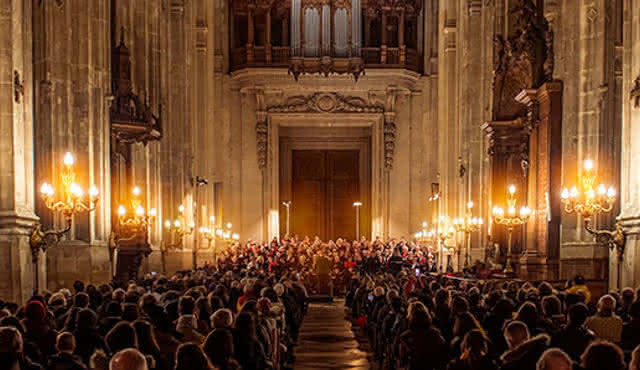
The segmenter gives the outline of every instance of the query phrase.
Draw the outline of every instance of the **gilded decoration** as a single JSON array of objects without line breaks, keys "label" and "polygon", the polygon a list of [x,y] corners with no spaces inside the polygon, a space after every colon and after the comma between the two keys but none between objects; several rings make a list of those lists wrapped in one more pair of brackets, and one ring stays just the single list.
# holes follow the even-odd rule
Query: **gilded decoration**
[{"label": "gilded decoration", "polygon": [[384,107],[380,104],[367,104],[364,99],[357,97],[348,97],[336,92],[317,92],[307,96],[298,95],[288,98],[284,104],[271,106],[266,109],[270,113],[384,113]]}]

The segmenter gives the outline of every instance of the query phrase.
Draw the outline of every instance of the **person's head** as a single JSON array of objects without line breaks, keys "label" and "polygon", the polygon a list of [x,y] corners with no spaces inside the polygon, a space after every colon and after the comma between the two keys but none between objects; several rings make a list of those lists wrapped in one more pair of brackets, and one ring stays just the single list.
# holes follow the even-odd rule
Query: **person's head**
[{"label": "person's head", "polygon": [[525,302],[519,309],[515,319],[521,321],[529,325],[533,325],[537,322],[538,316],[537,307],[531,302]]},{"label": "person's head", "polygon": [[230,328],[233,324],[233,313],[229,309],[223,308],[216,311],[211,317],[211,324],[213,328]]},{"label": "person's head", "polygon": [[636,301],[630,305],[629,314],[632,320],[640,320],[640,301]]},{"label": "person's head", "polygon": [[629,370],[640,370],[640,345],[639,345],[633,350],[632,355],[631,361],[630,363]]},{"label": "person's head", "polygon": [[464,337],[461,348],[463,353],[467,353],[469,358],[472,360],[478,360],[488,353],[488,348],[487,339],[483,331],[478,329],[475,329],[468,332]]},{"label": "person's head", "polygon": [[611,370],[624,370],[625,368],[624,356],[622,350],[616,345],[610,342],[598,340],[590,343],[589,345],[581,356],[581,363],[584,370],[600,370],[604,369]]},{"label": "person's head", "polygon": [[193,298],[189,296],[182,296],[179,300],[178,309],[179,307],[179,314],[182,315],[192,315],[195,309],[195,302]]},{"label": "person's head", "polygon": [[464,312],[456,316],[453,327],[453,332],[454,336],[460,337],[462,338],[467,333],[475,329],[481,329],[480,325],[475,318],[470,312]]},{"label": "person's head", "polygon": [[545,317],[549,318],[562,313],[562,304],[560,300],[557,296],[553,295],[546,295],[542,300],[542,311]]},{"label": "person's head", "polygon": [[504,337],[508,344],[510,349],[515,348],[529,339],[529,331],[525,323],[521,321],[516,320],[508,323],[504,330]]},{"label": "person's head", "polygon": [[589,310],[587,306],[583,303],[576,303],[569,307],[568,314],[568,323],[573,326],[582,326],[588,318],[589,314]]},{"label": "person's head", "polygon": [[121,317],[123,312],[121,303],[117,301],[112,301],[107,305],[106,310],[105,312],[107,316],[112,317]]},{"label": "person's head", "polygon": [[52,294],[48,301],[48,306],[53,308],[64,307],[67,305],[67,301],[65,296],[63,293],[59,292],[58,293]]},{"label": "person's head", "polygon": [[150,351],[159,352],[159,347],[156,340],[154,332],[153,327],[149,321],[143,320],[137,320],[131,324],[135,330],[138,348],[145,352]]},{"label": "person's head", "polygon": [[122,319],[125,321],[132,322],[138,319],[139,315],[139,312],[138,305],[131,303],[126,303],[121,306],[123,306],[123,310]]},{"label": "person's head", "polygon": [[571,358],[563,351],[557,348],[552,348],[547,350],[542,354],[537,363],[536,370],[572,370],[573,366]]},{"label": "person's head", "polygon": [[76,280],[73,284],[74,291],[77,293],[84,292],[85,288],[85,286],[83,282],[78,280]]},{"label": "person's head", "polygon": [[21,333],[17,329],[13,327],[4,326],[0,328],[0,354],[21,354],[23,351],[23,341]]},{"label": "person's head", "polygon": [[234,338],[237,332],[241,337],[248,338],[252,338],[256,336],[256,328],[255,324],[254,317],[251,313],[246,312],[242,312],[238,314],[235,323],[235,327]]},{"label": "person's head", "polygon": [[105,337],[105,340],[107,347],[111,353],[115,353],[121,350],[129,348],[137,348],[138,346],[137,337],[136,332],[131,324],[127,322],[122,321],[117,324],[109,331]]},{"label": "person's head", "polygon": [[89,307],[90,299],[89,295],[83,292],[81,292],[76,294],[73,298],[73,306],[76,307],[83,309],[81,308],[85,308]]},{"label": "person's head", "polygon": [[414,301],[409,305],[407,315],[409,328],[415,329],[422,328],[426,328],[430,327],[432,323],[432,319],[426,307],[423,303],[418,301]]},{"label": "person's head", "polygon": [[109,364],[109,370],[148,370],[147,362],[145,356],[140,352],[136,349],[132,348],[128,348],[118,352],[114,355]]},{"label": "person's head", "polygon": [[613,313],[615,309],[616,305],[616,300],[610,295],[604,295],[599,299],[598,304],[598,314],[601,316],[611,316]]},{"label": "person's head", "polygon": [[212,368],[211,363],[201,348],[201,347],[194,343],[184,343],[179,346],[176,352],[174,370],[204,370]]},{"label": "person's head", "polygon": [[229,330],[214,329],[207,337],[203,345],[203,350],[213,365],[226,368],[228,361],[233,358],[234,355],[233,338]]},{"label": "person's head", "polygon": [[621,296],[622,304],[627,307],[631,305],[634,302],[635,298],[635,293],[633,289],[629,287],[625,287],[621,292]]},{"label": "person's head", "polygon": [[583,285],[585,284],[585,280],[583,276],[581,275],[576,275],[574,279],[574,284],[577,285]]},{"label": "person's head", "polygon": [[56,348],[58,352],[73,353],[76,347],[76,342],[75,338],[72,333],[68,332],[63,332],[58,334],[56,342]]}]

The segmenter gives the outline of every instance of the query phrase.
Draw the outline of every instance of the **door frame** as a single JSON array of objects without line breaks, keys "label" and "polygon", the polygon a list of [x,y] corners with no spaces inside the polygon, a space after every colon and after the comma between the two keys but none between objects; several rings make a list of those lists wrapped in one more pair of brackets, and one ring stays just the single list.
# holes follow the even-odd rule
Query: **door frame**
[{"label": "door frame", "polygon": [[[283,200],[292,200],[292,154],[294,150],[354,150],[358,152],[359,184],[359,192],[363,205],[361,209],[361,234],[370,237],[371,229],[371,222],[365,222],[371,219],[371,175],[372,171],[371,160],[371,130],[362,128],[345,130],[319,129],[285,129],[281,131],[279,163],[280,167],[279,190],[279,197]],[[280,221],[285,222],[281,215]],[[340,135],[334,137],[332,134]],[[291,216],[295,217],[292,212]]]},{"label": "door frame", "polygon": [[[280,138],[297,128],[306,128],[307,138],[301,137],[292,142],[302,143],[291,146],[291,150],[298,145],[305,145],[304,148],[311,149],[313,144],[322,149],[339,149],[339,147],[361,149],[362,144],[356,145],[348,140],[339,141],[339,138],[329,137],[323,142],[318,140],[318,128],[334,128],[340,131],[344,139],[344,131],[351,131],[362,137],[363,130],[368,132],[369,141],[368,156],[362,155],[361,160],[367,156],[366,166],[360,166],[361,170],[367,167],[371,169],[368,184],[361,182],[361,194],[367,194],[369,198],[368,202],[371,222],[368,228],[370,233],[369,237],[381,236],[386,238],[388,231],[387,227],[388,211],[388,188],[389,184],[388,173],[384,167],[384,115],[380,113],[356,113],[352,114],[336,113],[268,113],[267,118],[268,126],[267,165],[264,172],[263,194],[265,214],[266,228],[269,239],[280,236],[280,212],[284,212],[284,208],[281,203],[285,198],[281,197],[280,188],[281,171],[285,170],[281,164]],[[283,194],[290,196],[290,184],[288,193]],[[331,130],[321,130],[327,132]]]}]

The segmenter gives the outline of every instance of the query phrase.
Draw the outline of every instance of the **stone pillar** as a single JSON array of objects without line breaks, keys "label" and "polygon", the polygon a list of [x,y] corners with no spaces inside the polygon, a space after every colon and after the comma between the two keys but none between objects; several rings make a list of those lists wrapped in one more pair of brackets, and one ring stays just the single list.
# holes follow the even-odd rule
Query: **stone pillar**
[{"label": "stone pillar", "polygon": [[[33,223],[38,221],[34,211],[33,115],[32,32],[32,1],[3,1],[0,5],[0,49],[3,60],[0,64],[0,95],[2,103],[0,107],[0,163],[0,237],[0,297],[20,304],[30,297],[33,287],[33,268],[29,243],[29,236]],[[40,269],[44,272],[45,258],[41,258],[42,263]]]},{"label": "stone pillar", "polygon": [[270,65],[272,58],[271,49],[272,45],[271,36],[271,13],[270,9],[266,9],[266,36],[265,53],[266,63]]},{"label": "stone pillar", "polygon": [[[76,158],[76,175],[81,186],[86,189],[91,185],[96,185],[101,196],[94,212],[76,215],[71,230],[62,242],[47,252],[47,283],[40,286],[55,289],[70,285],[75,279],[83,279],[92,283],[103,283],[109,279],[109,266],[106,245],[110,231],[110,189],[108,97],[110,93],[111,77],[108,72],[110,64],[109,1],[102,0],[83,4],[72,2],[34,2],[33,14],[34,44],[33,79],[38,90],[34,102],[36,136],[35,141],[38,145],[35,155],[35,186],[45,181],[59,185],[59,173],[64,153],[68,151],[73,152]],[[54,215],[36,196],[36,208],[45,228],[62,227],[64,222],[59,215]]]},{"label": "stone pillar", "polygon": [[380,56],[381,60],[380,61],[381,64],[385,64],[387,59],[387,34],[386,30],[387,24],[387,10],[383,8],[381,16],[381,37]]},{"label": "stone pillar", "polygon": [[[621,281],[622,287],[630,286],[635,288],[640,285],[640,265],[638,261],[640,254],[640,173],[636,164],[640,161],[640,141],[637,137],[640,133],[640,35],[638,31],[640,27],[640,9],[634,1],[625,1],[624,3],[622,71],[623,86],[622,93],[623,114],[622,129],[622,165],[621,196],[622,212],[618,219],[624,229],[626,240],[623,264],[621,268]],[[618,266],[614,251],[612,251],[610,260],[609,287],[613,288],[616,284]]]}]

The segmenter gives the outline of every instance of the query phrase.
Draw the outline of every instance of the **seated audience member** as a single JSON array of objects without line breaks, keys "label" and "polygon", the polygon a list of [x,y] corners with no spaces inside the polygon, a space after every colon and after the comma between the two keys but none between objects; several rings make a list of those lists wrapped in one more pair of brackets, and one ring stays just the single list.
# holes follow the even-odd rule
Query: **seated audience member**
[{"label": "seated audience member", "polygon": [[50,356],[48,362],[47,369],[52,370],[79,370],[86,369],[86,367],[82,362],[82,360],[79,356],[73,355],[76,348],[76,344],[75,337],[70,332],[63,332],[58,335],[56,347],[58,352],[54,355]]},{"label": "seated audience member", "polygon": [[560,349],[552,348],[545,351],[541,356],[537,363],[536,368],[538,370],[573,370],[573,363],[571,359],[565,352]]},{"label": "seated audience member", "polygon": [[23,338],[19,331],[13,327],[8,327],[0,327],[0,368],[10,370],[41,370],[44,368],[40,365],[32,362],[23,352]]},{"label": "seated audience member", "polygon": [[597,311],[596,315],[588,318],[586,322],[586,327],[593,331],[598,338],[615,343],[620,343],[621,338],[623,322],[615,313],[616,300],[610,295],[605,295],[598,300]]},{"label": "seated audience member", "polygon": [[584,370],[624,370],[626,367],[623,353],[618,346],[610,342],[598,340],[589,345],[581,357],[581,365]]},{"label": "seated audience member", "polygon": [[500,357],[502,363],[501,370],[535,370],[537,361],[545,350],[549,348],[550,341],[550,337],[544,333],[534,337],[530,337],[526,324],[520,321],[512,321],[506,325],[504,332],[504,336],[510,349]]},{"label": "seated audience member", "polygon": [[554,335],[552,339],[552,346],[561,348],[564,351],[575,361],[579,361],[580,357],[589,344],[595,339],[595,334],[585,326],[589,311],[586,305],[582,303],[578,303],[570,306],[568,313],[568,321],[567,325]]},{"label": "seated audience member", "polygon": [[213,365],[220,370],[236,370],[240,369],[240,366],[234,357],[234,350],[233,337],[230,330],[219,330],[215,329],[207,337],[203,345],[203,350]]},{"label": "seated audience member", "polygon": [[638,346],[640,345],[640,301],[635,301],[630,307],[628,312],[629,322],[625,323],[623,326],[621,337],[621,348],[626,352],[634,350]]},{"label": "seated audience member", "polygon": [[116,353],[111,360],[109,364],[109,370],[148,370],[147,360],[144,355],[137,350],[133,348],[128,348]]},{"label": "seated audience member", "polygon": [[408,328],[398,337],[399,347],[399,358],[401,366],[405,366],[409,369],[439,369],[443,367],[448,360],[448,352],[446,344],[440,332],[432,323],[431,317],[425,305],[420,302],[414,302],[409,305],[407,317],[408,319]]},{"label": "seated audience member", "polygon": [[488,355],[488,346],[487,339],[483,331],[475,329],[467,333],[462,341],[461,350],[461,354],[449,362],[446,370],[493,370],[497,368],[496,364],[492,358]]},{"label": "seated audience member", "polygon": [[192,343],[186,343],[179,346],[176,353],[174,370],[214,370],[209,360],[199,345]]}]

